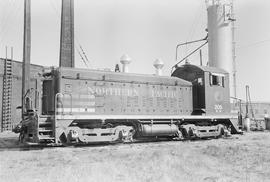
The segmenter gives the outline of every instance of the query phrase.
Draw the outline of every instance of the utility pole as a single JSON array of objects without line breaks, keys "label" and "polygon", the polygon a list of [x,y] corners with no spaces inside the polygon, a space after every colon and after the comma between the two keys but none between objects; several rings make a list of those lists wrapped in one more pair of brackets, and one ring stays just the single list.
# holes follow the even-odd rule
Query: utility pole
[{"label": "utility pole", "polygon": [[24,115],[28,108],[25,108],[26,103],[25,102],[25,97],[28,92],[29,92],[30,88],[30,65],[31,45],[31,0],[24,0],[24,31],[23,50],[23,58],[22,85],[22,120],[24,117]]},{"label": "utility pole", "polygon": [[61,26],[60,45],[60,56],[59,67],[74,67],[74,0],[62,0],[61,20]]},{"label": "utility pole", "polygon": [[[237,77],[236,79],[237,74],[236,65],[236,49],[235,34],[236,26],[235,28],[235,23],[236,22],[232,21],[232,47],[233,63],[233,85],[232,83],[233,87],[233,96],[236,97],[237,97],[237,86],[236,81]],[[232,19],[235,19],[234,6],[233,0],[231,6],[232,7],[231,12],[232,10]]]}]

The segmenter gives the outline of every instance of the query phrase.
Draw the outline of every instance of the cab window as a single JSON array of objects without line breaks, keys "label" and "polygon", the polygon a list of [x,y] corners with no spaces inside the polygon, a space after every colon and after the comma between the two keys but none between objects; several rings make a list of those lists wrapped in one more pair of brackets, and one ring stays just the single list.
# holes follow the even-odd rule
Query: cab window
[{"label": "cab window", "polygon": [[210,75],[210,85],[213,86],[219,86],[224,87],[224,85],[225,75],[222,74],[212,73]]}]

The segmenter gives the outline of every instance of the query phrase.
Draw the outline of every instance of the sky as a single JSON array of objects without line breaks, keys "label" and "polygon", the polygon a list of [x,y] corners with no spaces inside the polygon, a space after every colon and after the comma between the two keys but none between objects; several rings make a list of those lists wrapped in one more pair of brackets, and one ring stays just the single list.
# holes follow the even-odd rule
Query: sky
[{"label": "sky", "polygon": [[[75,0],[75,66],[82,68],[108,68],[113,69],[115,64],[119,63],[121,55],[128,54],[132,60],[128,70],[133,73],[154,74],[153,62],[158,58],[162,59],[165,64],[163,70],[165,75],[170,75],[171,68],[175,63],[175,47],[179,43],[206,37],[207,20],[205,0]],[[239,98],[245,99],[245,85],[250,85],[251,100],[256,101],[270,102],[270,84],[269,80],[270,56],[270,0],[234,0],[234,7],[236,19],[235,26],[237,85],[237,94]],[[60,28],[61,0],[32,0],[32,34],[31,63],[47,66],[58,66],[59,62]],[[0,57],[5,57],[5,46],[13,47],[15,60],[21,61],[23,53],[23,0],[0,0]],[[82,61],[77,51],[82,47],[89,60],[87,67]],[[179,51],[180,58],[199,45],[185,47]],[[199,64],[199,54],[194,54],[189,61],[193,64]],[[203,64],[207,64],[207,45],[203,50]],[[7,54],[10,58],[10,48]]]}]

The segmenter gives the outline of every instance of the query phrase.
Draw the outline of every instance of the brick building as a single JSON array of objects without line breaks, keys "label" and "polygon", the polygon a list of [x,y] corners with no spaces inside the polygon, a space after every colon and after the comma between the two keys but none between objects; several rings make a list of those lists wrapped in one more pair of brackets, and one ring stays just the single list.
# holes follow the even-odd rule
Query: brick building
[{"label": "brick building", "polygon": [[[20,122],[21,118],[21,109],[16,107],[21,106],[21,99],[22,77],[22,62],[8,60],[0,58],[0,96],[1,94],[0,101],[0,125],[1,131],[11,130],[16,124]],[[38,79],[44,68],[43,66],[35,65],[31,65],[31,88],[36,88],[38,83]]]}]

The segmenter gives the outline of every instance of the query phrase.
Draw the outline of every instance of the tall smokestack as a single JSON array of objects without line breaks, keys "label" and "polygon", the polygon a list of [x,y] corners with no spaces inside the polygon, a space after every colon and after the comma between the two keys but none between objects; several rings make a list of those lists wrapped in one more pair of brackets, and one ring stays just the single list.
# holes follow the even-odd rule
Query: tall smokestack
[{"label": "tall smokestack", "polygon": [[60,45],[60,57],[59,66],[62,67],[74,67],[74,0],[62,0],[62,4],[61,21],[61,26]]},{"label": "tall smokestack", "polygon": [[25,96],[29,90],[30,88],[30,65],[31,45],[31,1],[29,0],[24,0],[24,32],[23,51],[23,57],[22,76],[22,118],[23,118],[27,108],[25,108],[26,105],[25,100]]},{"label": "tall smokestack", "polygon": [[230,75],[230,95],[235,97],[234,87],[235,87],[234,83],[233,62],[233,37],[232,24],[233,20],[232,7],[232,0],[206,0],[207,5],[208,19],[208,46],[209,62],[209,66],[220,68],[226,70]]}]

